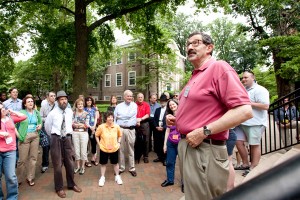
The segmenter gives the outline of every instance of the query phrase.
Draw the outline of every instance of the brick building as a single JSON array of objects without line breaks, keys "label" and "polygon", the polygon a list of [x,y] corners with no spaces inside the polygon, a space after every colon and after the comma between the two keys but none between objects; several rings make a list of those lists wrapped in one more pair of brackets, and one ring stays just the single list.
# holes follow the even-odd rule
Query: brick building
[{"label": "brick building", "polygon": [[[145,96],[146,100],[150,94],[155,93],[159,95],[164,91],[180,91],[180,81],[182,77],[182,73],[184,72],[184,57],[180,53],[176,43],[173,41],[167,46],[174,51],[176,59],[176,72],[170,72],[169,76],[167,77],[160,76],[160,78],[157,76],[154,81],[151,82],[146,89],[141,90],[137,83],[137,77],[145,76],[148,73],[155,73],[153,72],[146,72],[145,66],[142,65],[137,56],[143,56],[137,52],[127,51],[126,49],[130,48],[131,44],[122,45],[120,48],[122,53],[115,59],[107,63],[107,68],[104,73],[99,83],[96,87],[88,87],[88,93],[92,95],[96,100],[103,100],[107,101],[110,100],[110,95],[116,95],[119,101],[123,100],[123,92],[128,89],[134,93],[142,92]],[[172,81],[169,77],[172,75]]]}]

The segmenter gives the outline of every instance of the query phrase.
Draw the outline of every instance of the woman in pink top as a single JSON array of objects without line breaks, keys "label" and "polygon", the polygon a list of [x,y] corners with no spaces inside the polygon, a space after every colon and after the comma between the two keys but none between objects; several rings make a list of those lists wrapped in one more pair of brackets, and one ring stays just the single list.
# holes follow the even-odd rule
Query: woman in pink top
[{"label": "woman in pink top", "polygon": [[[5,177],[7,194],[6,199],[9,200],[14,199],[18,199],[18,182],[17,177],[15,172],[16,160],[16,138],[18,134],[14,124],[24,120],[27,118],[24,114],[10,110],[5,110],[1,102],[0,104],[0,112],[1,116],[0,131],[0,182],[1,180],[3,170]],[[4,199],[4,197],[2,189],[2,185],[0,183],[0,199]]]}]

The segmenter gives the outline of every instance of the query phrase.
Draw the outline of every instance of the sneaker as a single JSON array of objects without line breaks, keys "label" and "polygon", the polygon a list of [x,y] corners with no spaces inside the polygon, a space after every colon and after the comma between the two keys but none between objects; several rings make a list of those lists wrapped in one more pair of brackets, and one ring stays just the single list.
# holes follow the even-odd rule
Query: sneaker
[{"label": "sneaker", "polygon": [[85,172],[85,168],[81,168],[79,172],[80,175],[83,175]]},{"label": "sneaker", "polygon": [[99,187],[103,187],[105,182],[105,178],[106,177],[102,176],[101,177],[99,180]]},{"label": "sneaker", "polygon": [[115,177],[115,181],[118,185],[122,185],[123,183],[122,179],[121,179],[120,175],[116,175]]},{"label": "sneaker", "polygon": [[74,174],[75,174],[80,171],[80,168],[75,168],[74,170]]},{"label": "sneaker", "polygon": [[41,172],[41,173],[45,173],[48,169],[48,167],[42,167]]}]

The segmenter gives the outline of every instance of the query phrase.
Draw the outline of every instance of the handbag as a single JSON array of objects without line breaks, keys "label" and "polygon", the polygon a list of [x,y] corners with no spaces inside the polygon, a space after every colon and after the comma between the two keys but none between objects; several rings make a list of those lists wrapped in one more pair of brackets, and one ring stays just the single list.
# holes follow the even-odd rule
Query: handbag
[{"label": "handbag", "polygon": [[40,143],[41,147],[45,147],[50,146],[50,142],[48,134],[42,129],[40,131]]}]

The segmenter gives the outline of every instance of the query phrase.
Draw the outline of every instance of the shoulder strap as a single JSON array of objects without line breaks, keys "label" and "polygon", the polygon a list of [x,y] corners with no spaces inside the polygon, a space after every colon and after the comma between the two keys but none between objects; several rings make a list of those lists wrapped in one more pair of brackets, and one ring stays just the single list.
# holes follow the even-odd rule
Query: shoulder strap
[{"label": "shoulder strap", "polygon": [[54,105],[52,107],[50,111],[52,111],[54,109],[55,105],[55,102]]}]

